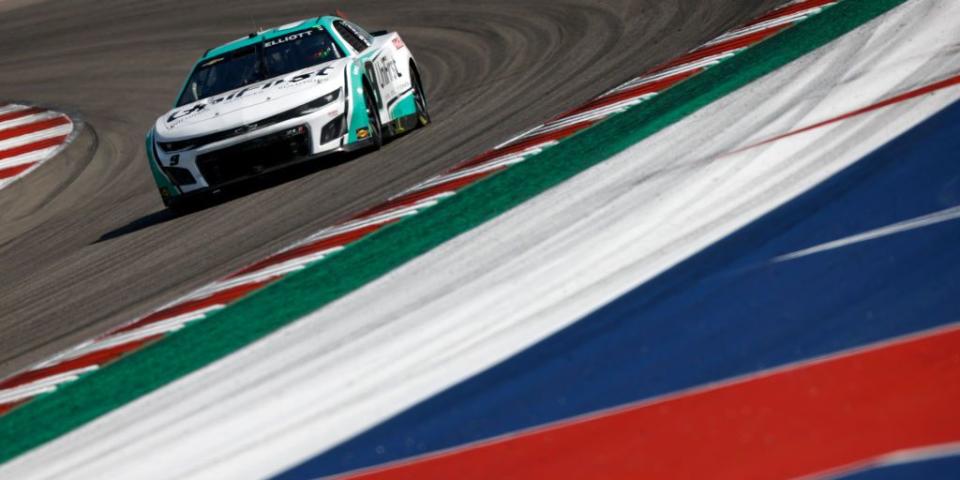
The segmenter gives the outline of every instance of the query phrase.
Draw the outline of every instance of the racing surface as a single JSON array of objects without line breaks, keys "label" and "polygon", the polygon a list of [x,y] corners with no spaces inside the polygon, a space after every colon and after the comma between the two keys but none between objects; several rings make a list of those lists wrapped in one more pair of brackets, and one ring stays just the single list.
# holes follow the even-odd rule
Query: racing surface
[{"label": "racing surface", "polygon": [[[0,192],[0,376],[6,375],[166,302],[435,174],[704,41],[780,2],[769,1],[552,0],[463,2],[436,1],[409,3],[372,0],[335,3],[310,1],[242,2],[131,1],[75,0],[68,2],[29,2],[1,13],[0,44],[9,45],[0,56],[0,100],[26,100],[75,114],[85,127],[73,146],[30,176]],[[194,60],[206,49],[255,30],[334,11],[338,7],[364,28],[398,30],[419,62],[435,123],[429,128],[394,141],[379,152],[317,168],[299,168],[254,185],[225,202],[177,219],[163,210],[143,153],[143,135],[158,115],[167,110]]]}]

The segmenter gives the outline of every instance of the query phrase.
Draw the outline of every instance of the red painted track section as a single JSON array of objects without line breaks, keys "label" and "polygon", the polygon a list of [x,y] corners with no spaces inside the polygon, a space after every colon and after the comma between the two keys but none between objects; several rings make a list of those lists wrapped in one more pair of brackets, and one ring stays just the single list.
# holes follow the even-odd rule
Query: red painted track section
[{"label": "red painted track section", "polygon": [[747,24],[748,27],[789,15],[793,15],[813,8],[824,7],[836,3],[837,0],[808,0],[806,1],[800,1],[790,5],[785,6],[770,13],[762,16],[755,20]]},{"label": "red painted track section", "polygon": [[663,66],[659,71],[665,70],[709,57],[748,47],[772,36],[789,27],[787,26],[780,26],[760,31],[697,50],[689,54],[679,58]]},{"label": "red painted track section", "polygon": [[[138,349],[157,337],[155,336],[105,349],[55,364],[51,366],[25,372],[9,378],[0,383],[0,388],[6,389],[20,386],[55,375],[61,374],[108,362],[117,358],[130,351]],[[14,406],[18,405],[23,402],[17,402]]]},{"label": "red painted track section", "polygon": [[18,175],[35,166],[35,163],[29,163],[3,169],[0,169],[0,179],[5,179],[14,177]]},{"label": "red painted track section", "polygon": [[24,135],[36,133],[56,127],[69,124],[70,120],[64,116],[59,116],[51,119],[39,121],[3,130],[0,130],[0,141],[12,139]]},{"label": "red painted track section", "polygon": [[960,415],[955,414],[960,401],[960,327],[954,326],[948,330],[877,346],[814,363],[807,363],[725,385],[680,395],[558,425],[384,469],[348,477],[357,479],[538,478],[712,478],[716,479],[789,478],[823,471],[889,452],[960,440]]},{"label": "red painted track section", "polygon": [[190,300],[156,312],[138,321],[122,327],[111,332],[111,335],[119,333],[129,332],[160,321],[221,305],[226,305],[246,296],[251,293],[264,287],[277,280],[279,277],[271,277],[265,280],[240,285],[222,290],[214,294],[198,299]]},{"label": "red painted track section", "polygon": [[960,75],[956,75],[931,84],[921,86],[884,100],[850,112],[795,130],[782,134],[738,150],[731,153],[736,153],[760,146],[765,145],[852,118],[903,102],[944,89],[960,85]]},{"label": "red painted track section", "polygon": [[2,114],[0,114],[0,122],[4,122],[14,120],[25,117],[31,115],[42,113],[44,110],[35,107],[25,108],[25,109]]},{"label": "red painted track section", "polygon": [[46,139],[5,150],[0,150],[0,160],[4,160],[7,159],[42,149],[57,146],[63,144],[66,140],[68,136],[60,136]]}]

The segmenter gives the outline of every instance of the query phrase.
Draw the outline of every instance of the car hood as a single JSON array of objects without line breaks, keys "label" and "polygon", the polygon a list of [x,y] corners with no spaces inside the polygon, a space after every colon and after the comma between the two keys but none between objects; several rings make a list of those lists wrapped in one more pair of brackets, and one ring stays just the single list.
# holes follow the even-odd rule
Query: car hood
[{"label": "car hood", "polygon": [[344,86],[344,70],[348,64],[347,58],[314,66],[243,87],[175,108],[157,119],[154,127],[158,140],[165,141],[183,140],[240,127],[292,109]]}]

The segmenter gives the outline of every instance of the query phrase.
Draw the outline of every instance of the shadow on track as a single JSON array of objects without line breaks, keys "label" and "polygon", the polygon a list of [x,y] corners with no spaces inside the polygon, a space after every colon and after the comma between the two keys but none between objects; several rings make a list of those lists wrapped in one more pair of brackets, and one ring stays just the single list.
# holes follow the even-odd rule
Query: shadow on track
[{"label": "shadow on track", "polygon": [[95,244],[121,237],[133,233],[211,208],[259,191],[264,190],[326,170],[332,169],[351,161],[367,153],[360,151],[329,156],[321,159],[287,166],[283,168],[221,188],[202,200],[198,199],[197,203],[188,210],[176,212],[168,208],[163,209],[138,218],[120,227],[103,234],[98,239]]}]

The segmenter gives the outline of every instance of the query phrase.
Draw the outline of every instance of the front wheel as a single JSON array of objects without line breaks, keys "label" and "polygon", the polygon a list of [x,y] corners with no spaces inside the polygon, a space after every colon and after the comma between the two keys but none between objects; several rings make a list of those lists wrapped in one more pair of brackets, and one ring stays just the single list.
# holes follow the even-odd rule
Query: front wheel
[{"label": "front wheel", "polygon": [[183,216],[194,212],[199,209],[198,205],[192,202],[180,199],[164,199],[164,204],[169,211],[175,216]]},{"label": "front wheel", "polygon": [[194,193],[186,198],[179,196],[172,197],[168,196],[162,196],[162,200],[165,207],[175,216],[182,216],[190,214],[209,206],[213,199],[211,193]]}]

